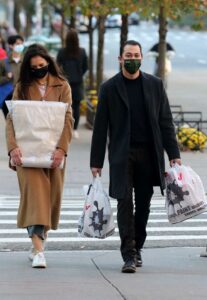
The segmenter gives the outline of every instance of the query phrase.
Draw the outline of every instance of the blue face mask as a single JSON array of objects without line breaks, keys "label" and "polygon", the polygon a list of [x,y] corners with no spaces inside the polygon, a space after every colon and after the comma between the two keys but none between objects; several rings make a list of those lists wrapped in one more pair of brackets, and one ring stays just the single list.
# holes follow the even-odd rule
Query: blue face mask
[{"label": "blue face mask", "polygon": [[22,44],[17,44],[19,45],[15,45],[14,48],[14,52],[18,53],[22,53],[24,49],[24,45]]}]

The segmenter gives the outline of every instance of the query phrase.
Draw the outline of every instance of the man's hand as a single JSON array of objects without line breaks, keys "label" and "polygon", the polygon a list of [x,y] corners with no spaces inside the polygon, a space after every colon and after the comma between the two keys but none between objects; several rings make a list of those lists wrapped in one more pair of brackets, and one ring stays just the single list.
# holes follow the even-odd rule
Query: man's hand
[{"label": "man's hand", "polygon": [[101,176],[101,173],[102,169],[100,168],[93,168],[95,167],[91,168],[91,170],[93,177],[96,177],[97,175]]},{"label": "man's hand", "polygon": [[22,163],[21,159],[22,155],[21,151],[18,147],[16,148],[11,151],[10,150],[10,155],[12,163],[13,164],[16,166],[20,166]]},{"label": "man's hand", "polygon": [[180,158],[178,158],[170,160],[170,165],[172,168],[173,164],[177,163],[179,165],[183,164],[182,163]]},{"label": "man's hand", "polygon": [[56,149],[53,153],[52,158],[51,156],[51,160],[53,160],[52,165],[51,163],[51,168],[56,168],[60,166],[63,159],[65,155],[65,152],[61,149],[60,148]]}]

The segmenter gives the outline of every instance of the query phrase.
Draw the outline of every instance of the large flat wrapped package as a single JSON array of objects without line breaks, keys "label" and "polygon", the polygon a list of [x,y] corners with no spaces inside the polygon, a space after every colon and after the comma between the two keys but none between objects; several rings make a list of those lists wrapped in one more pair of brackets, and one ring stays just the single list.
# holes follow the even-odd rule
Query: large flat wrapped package
[{"label": "large flat wrapped package", "polygon": [[[22,153],[22,167],[50,168],[52,162],[51,158],[52,154],[56,148],[64,127],[65,117],[68,106],[68,103],[45,101],[14,100],[12,101],[7,101],[7,105],[9,109],[12,118],[17,144]],[[62,161],[61,167],[63,167],[64,161]]]}]

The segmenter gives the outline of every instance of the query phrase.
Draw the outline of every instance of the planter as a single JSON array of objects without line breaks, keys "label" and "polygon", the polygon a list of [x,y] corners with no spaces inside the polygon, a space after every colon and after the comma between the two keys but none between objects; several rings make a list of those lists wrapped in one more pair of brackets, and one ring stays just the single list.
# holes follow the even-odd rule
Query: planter
[{"label": "planter", "polygon": [[97,99],[97,94],[96,90],[89,90],[87,94],[87,100],[86,117],[86,124],[88,128],[92,129],[94,124],[95,117],[97,105],[98,100]]}]

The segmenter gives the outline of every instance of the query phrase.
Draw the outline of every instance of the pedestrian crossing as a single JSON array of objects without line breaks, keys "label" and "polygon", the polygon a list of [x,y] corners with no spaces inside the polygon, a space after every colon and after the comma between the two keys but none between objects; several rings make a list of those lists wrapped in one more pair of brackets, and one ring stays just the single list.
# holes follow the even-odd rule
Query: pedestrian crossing
[{"label": "pedestrian crossing", "polygon": [[[145,247],[190,246],[200,246],[205,247],[207,240],[207,212],[181,223],[172,226],[168,221],[165,209],[165,198],[158,195],[155,195],[152,200],[151,209],[147,230],[148,234]],[[116,226],[115,234],[105,239],[84,238],[79,236],[77,229],[79,216],[81,215],[84,203],[84,197],[81,195],[70,195],[64,197],[62,204],[59,229],[55,231],[50,231],[47,246],[48,249],[56,250],[63,249],[61,250],[100,249],[118,249],[120,246],[120,242],[117,225],[116,216],[116,200],[110,199]],[[1,196],[0,198],[0,251],[13,250],[19,250],[28,249],[30,242],[25,229],[16,228],[16,219],[19,201],[19,196]]]}]

